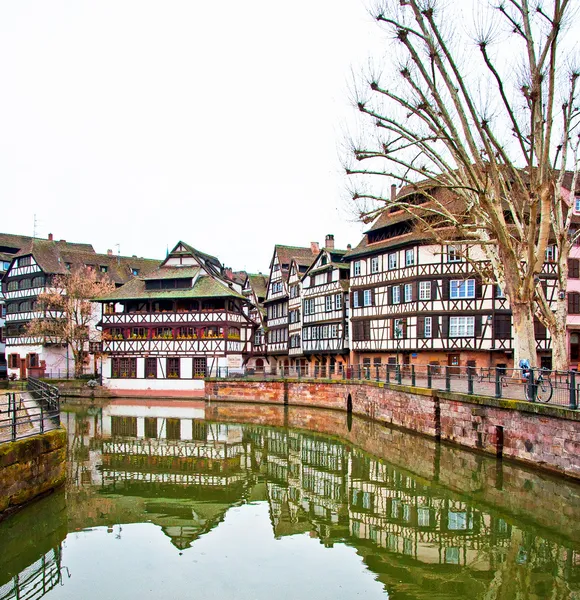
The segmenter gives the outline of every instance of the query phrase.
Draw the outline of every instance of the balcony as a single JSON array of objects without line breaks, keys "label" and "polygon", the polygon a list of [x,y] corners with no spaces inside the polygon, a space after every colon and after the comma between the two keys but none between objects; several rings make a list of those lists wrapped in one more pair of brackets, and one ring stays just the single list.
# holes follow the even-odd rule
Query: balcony
[{"label": "balcony", "polygon": [[247,322],[242,314],[223,310],[217,311],[157,312],[104,313],[102,317],[102,324],[118,326],[125,325],[135,325],[158,324],[162,325],[177,324],[222,323],[226,322],[233,323],[238,323]]}]

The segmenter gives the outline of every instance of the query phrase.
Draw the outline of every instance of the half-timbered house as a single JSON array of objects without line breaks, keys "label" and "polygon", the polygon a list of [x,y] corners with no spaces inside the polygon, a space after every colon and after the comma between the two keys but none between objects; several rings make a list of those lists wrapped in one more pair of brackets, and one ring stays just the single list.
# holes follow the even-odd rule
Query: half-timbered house
[{"label": "half-timbered house", "polygon": [[[106,254],[97,254],[90,244],[54,241],[50,235],[48,239],[30,239],[11,260],[10,265],[3,278],[3,285],[6,307],[6,350],[9,377],[25,379],[28,375],[67,376],[74,373],[74,357],[68,346],[60,340],[30,335],[27,328],[30,321],[44,316],[37,302],[38,295],[52,287],[54,275],[65,275],[76,268],[87,267],[96,270],[118,286],[141,272],[145,272],[158,264],[158,261],[133,257],[114,256],[111,250]],[[86,345],[84,370],[89,373],[96,372],[95,354],[100,348],[91,348],[88,341]],[[98,323],[100,306],[94,304],[94,324]]]},{"label": "half-timbered house", "polygon": [[334,236],[327,234],[325,245],[313,263],[302,277],[301,284],[302,319],[301,328],[301,351],[308,361],[311,369],[320,369],[329,374],[336,369],[341,370],[349,361],[349,329],[348,325],[349,309],[349,263],[344,260],[346,250],[334,249]]},{"label": "half-timbered house", "polygon": [[[270,274],[265,302],[267,331],[266,346],[271,368],[286,368],[290,366],[289,351],[289,322],[288,313],[290,264],[294,261],[296,270],[296,283],[299,275],[304,273],[318,254],[320,249],[318,243],[312,242],[310,248],[276,245],[270,265]],[[299,285],[295,290],[299,295]]]},{"label": "half-timbered house", "polygon": [[[476,366],[480,367],[509,366],[513,364],[511,311],[508,302],[499,286],[484,280],[480,275],[485,258],[481,248],[449,244],[442,245],[426,240],[407,211],[391,209],[382,213],[370,227],[357,247],[347,252],[344,259],[350,262],[351,308],[351,345],[354,363],[377,366],[383,363],[428,364],[456,367]],[[545,328],[538,322],[536,326],[537,350],[542,366],[550,366],[550,340]],[[542,277],[548,299],[553,299],[556,292],[554,254],[552,247],[545,265]],[[416,189],[410,186],[402,189],[399,195],[421,195]],[[415,203],[421,204],[426,201],[418,196]]]},{"label": "half-timbered house", "polygon": [[173,391],[181,393],[202,394],[204,387],[203,377],[242,368],[246,356],[250,353],[253,324],[243,307],[247,302],[242,293],[242,287],[227,277],[219,260],[180,241],[158,268],[145,276],[138,276],[105,298],[98,299],[104,304],[102,321],[103,335],[103,350],[107,357],[103,365],[104,383],[111,389],[129,391],[149,390],[165,393]]},{"label": "half-timbered house", "polygon": [[254,369],[258,371],[263,371],[267,363],[266,350],[266,338],[265,334],[266,318],[266,313],[264,307],[268,284],[267,276],[260,274],[248,274],[244,283],[242,292],[244,296],[248,301],[245,310],[254,326],[251,348],[251,352],[248,356],[246,364],[248,369]]}]

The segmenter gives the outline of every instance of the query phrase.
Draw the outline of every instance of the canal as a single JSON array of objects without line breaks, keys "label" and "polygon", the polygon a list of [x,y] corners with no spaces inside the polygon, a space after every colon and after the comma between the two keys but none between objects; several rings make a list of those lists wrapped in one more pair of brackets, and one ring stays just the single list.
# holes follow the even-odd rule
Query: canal
[{"label": "canal", "polygon": [[68,431],[69,457],[67,486],[0,523],[0,600],[65,599],[335,599],[572,599],[580,599],[580,486],[573,482],[449,446],[337,412],[247,404],[118,400],[99,407],[66,406],[61,418]]}]

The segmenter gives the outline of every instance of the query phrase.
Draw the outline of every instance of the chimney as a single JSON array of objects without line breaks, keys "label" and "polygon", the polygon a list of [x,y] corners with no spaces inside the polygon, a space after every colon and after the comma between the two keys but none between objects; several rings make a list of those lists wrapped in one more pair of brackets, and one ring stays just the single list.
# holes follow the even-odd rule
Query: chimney
[{"label": "chimney", "polygon": [[347,250],[351,251],[350,250],[352,249],[352,245],[350,244],[347,245]]},{"label": "chimney", "polygon": [[227,267],[228,268],[224,268],[224,276],[228,279],[232,281],[233,281],[233,272],[231,268]]},{"label": "chimney", "polygon": [[397,185],[393,184],[391,186],[391,194],[390,199],[391,201],[395,201],[397,193],[396,190],[396,186]]},{"label": "chimney", "polygon": [[325,248],[330,249],[334,249],[334,235],[332,234],[327,234],[325,238]]},{"label": "chimney", "polygon": [[112,249],[108,249],[107,251],[107,255],[110,256],[114,255],[113,254],[113,253]]},{"label": "chimney", "polygon": [[53,234],[51,233],[48,234],[48,239],[49,241],[53,241]]},{"label": "chimney", "polygon": [[318,254],[320,250],[318,242],[311,242],[310,247],[311,247],[311,251],[313,255],[318,255]]}]

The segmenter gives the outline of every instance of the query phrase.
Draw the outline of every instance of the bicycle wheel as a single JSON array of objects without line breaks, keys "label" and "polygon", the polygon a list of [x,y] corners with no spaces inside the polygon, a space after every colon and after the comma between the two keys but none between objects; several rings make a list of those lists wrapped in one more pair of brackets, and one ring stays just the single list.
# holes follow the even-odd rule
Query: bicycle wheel
[{"label": "bicycle wheel", "polygon": [[537,383],[536,399],[540,402],[548,403],[551,399],[553,394],[553,387],[551,381],[548,379],[543,379]]},{"label": "bicycle wheel", "polygon": [[[524,387],[524,392],[525,400],[529,402],[534,400],[530,398],[530,386],[529,382],[526,381],[523,385]],[[537,385],[532,386],[535,388],[536,386]]]}]

